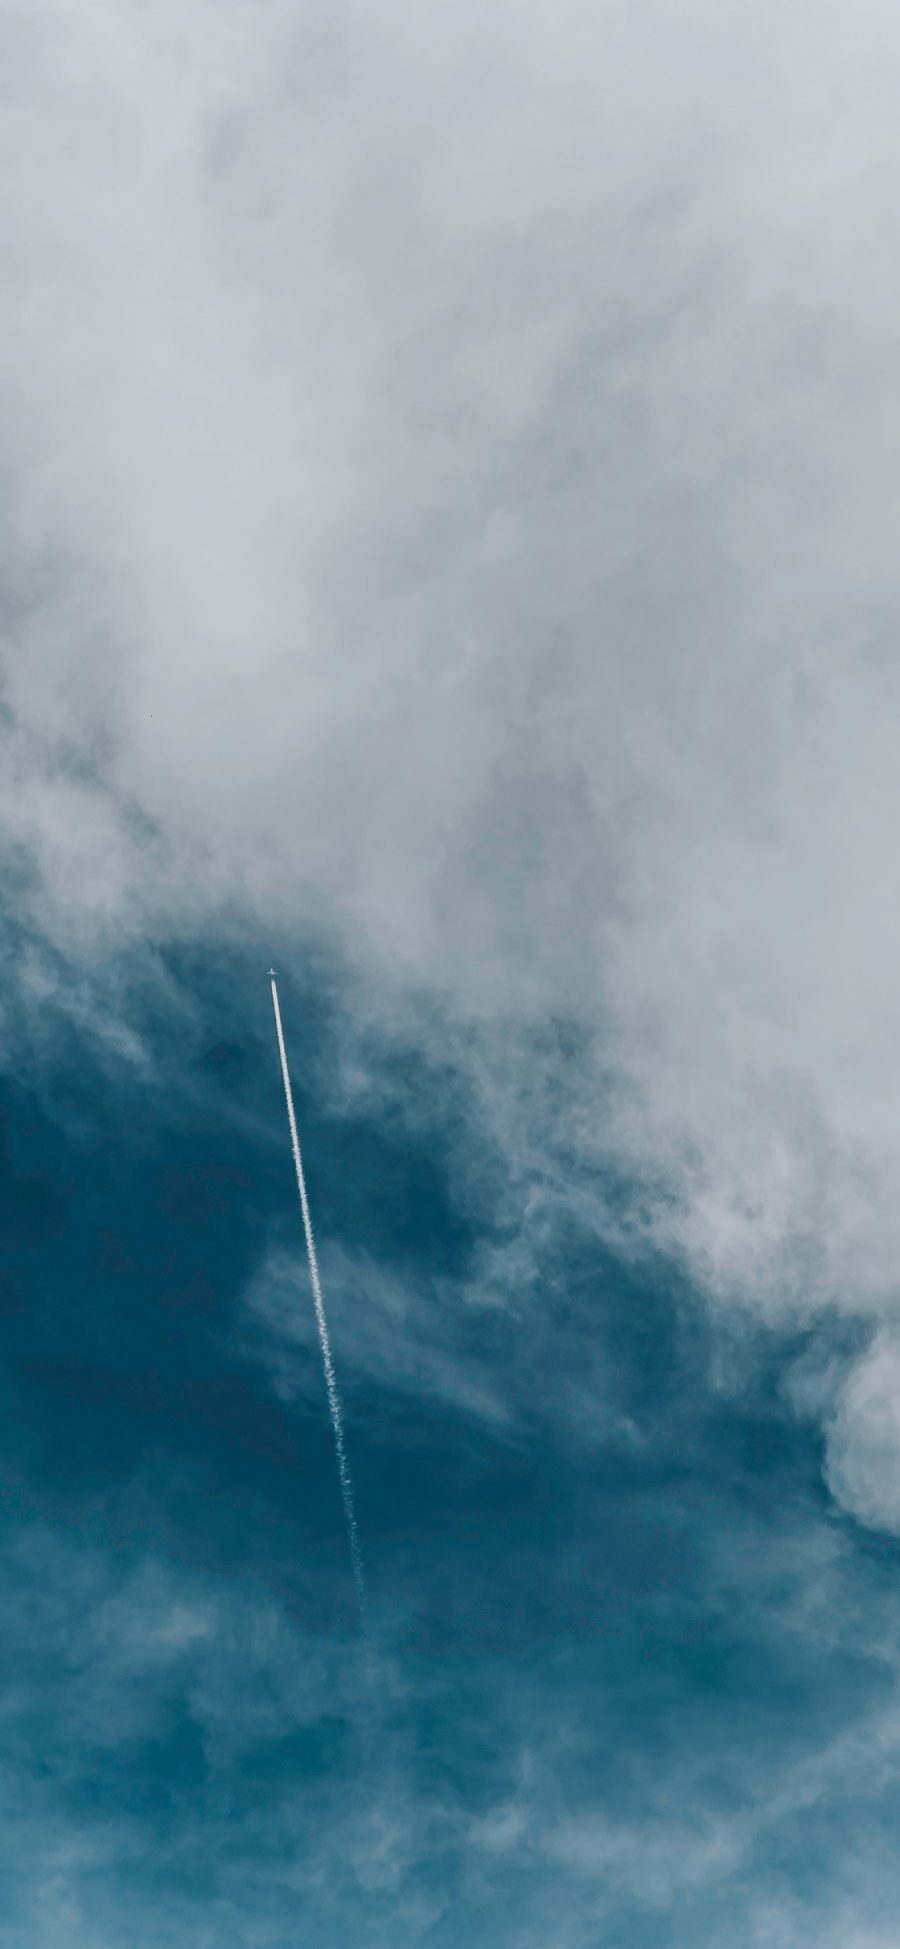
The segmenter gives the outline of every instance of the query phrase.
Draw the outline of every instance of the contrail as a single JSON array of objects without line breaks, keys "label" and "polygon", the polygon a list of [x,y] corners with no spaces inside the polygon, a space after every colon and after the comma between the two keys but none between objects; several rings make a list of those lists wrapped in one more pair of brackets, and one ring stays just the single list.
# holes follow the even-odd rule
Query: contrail
[{"label": "contrail", "polygon": [[339,1480],[346,1525],[351,1563],[362,1625],[365,1629],[368,1605],[362,1556],[354,1504],[352,1482],[345,1445],[342,1412],[331,1349],[295,1114],[275,974],[270,971],[274,1013],[294,1164],[295,1168],[327,1395],[336,1452]]}]

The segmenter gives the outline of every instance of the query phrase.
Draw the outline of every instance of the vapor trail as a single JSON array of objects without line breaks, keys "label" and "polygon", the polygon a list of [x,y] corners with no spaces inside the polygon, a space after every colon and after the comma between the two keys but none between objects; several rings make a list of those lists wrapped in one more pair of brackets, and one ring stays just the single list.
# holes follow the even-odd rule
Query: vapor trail
[{"label": "vapor trail", "polygon": [[367,1613],[367,1595],[360,1543],[354,1505],[352,1482],[345,1446],[342,1411],[333,1362],[297,1127],[275,976],[271,974],[273,1005],[293,1157],[297,1182],[326,1388],[335,1446],[340,1487],[346,1525],[351,1563],[361,1620],[365,1627]]}]

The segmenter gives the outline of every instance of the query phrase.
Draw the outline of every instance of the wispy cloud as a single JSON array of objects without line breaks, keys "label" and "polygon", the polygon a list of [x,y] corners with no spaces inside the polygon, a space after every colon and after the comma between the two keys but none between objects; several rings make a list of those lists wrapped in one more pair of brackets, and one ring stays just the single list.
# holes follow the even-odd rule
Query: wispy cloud
[{"label": "wispy cloud", "polygon": [[[464,1298],[450,1281],[417,1283],[370,1259],[329,1242],[322,1253],[343,1365],[350,1379],[408,1392],[421,1399],[433,1398],[502,1427],[511,1409],[477,1353],[467,1352],[465,1344]],[[297,1258],[278,1250],[261,1269],[246,1297],[248,1321],[241,1334],[242,1348],[264,1362],[281,1399],[308,1397],[314,1382],[309,1356],[315,1347],[315,1329]]]},{"label": "wispy cloud", "polygon": [[[325,1639],[284,1595],[166,1560],[160,1552],[88,1541],[33,1522],[4,1540],[2,1655],[16,1682],[5,1689],[2,1713],[4,1848],[14,1891],[5,1924],[11,1943],[118,1947],[135,1912],[153,1949],[233,1941],[275,1949],[299,1915],[334,1949],[364,1910],[374,1943],[417,1949],[471,1914],[474,1942],[495,1940],[498,1915],[528,1948],[551,1940],[586,1949],[600,1925],[628,1935],[642,1914],[664,1914],[692,1946],[717,1937],[795,1947],[823,1903],[823,1938],[849,1900],[858,1934],[897,1881],[889,1860],[862,1886],[864,1860],[890,1825],[900,1774],[896,1608],[889,1578],[857,1561],[833,1531],[816,1532],[798,1515],[778,1536],[744,1521],[703,1524],[684,1618],[694,1633],[725,1625],[722,1645],[762,1647],[731,1693],[666,1687],[666,1662],[626,1657],[615,1606],[606,1609],[599,1639],[557,1630],[526,1655],[473,1659],[470,1638],[438,1661],[387,1625],[366,1660],[351,1636]],[[819,1892],[799,1908],[772,1896],[786,1839],[816,1862]],[[649,1631],[674,1599],[663,1580],[650,1605],[621,1579],[617,1606],[635,1604],[633,1628]],[[453,1560],[471,1605],[504,1607],[501,1591],[477,1579],[471,1547]],[[806,1674],[787,1719],[765,1699],[783,1685],[784,1667]],[[862,1809],[861,1824],[835,1852],[832,1824]],[[533,1575],[547,1551],[535,1537]]]}]

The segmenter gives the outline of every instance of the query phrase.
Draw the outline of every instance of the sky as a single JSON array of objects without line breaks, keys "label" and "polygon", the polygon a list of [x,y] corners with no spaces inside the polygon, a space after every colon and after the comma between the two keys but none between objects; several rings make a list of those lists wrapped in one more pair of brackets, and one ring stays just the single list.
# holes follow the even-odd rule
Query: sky
[{"label": "sky", "polygon": [[[334,0],[0,0],[0,1457],[0,1936],[22,1949],[900,1949],[900,988],[900,625],[896,7],[710,0]],[[368,1632],[360,1631],[290,1153],[267,970],[276,965],[369,1594]]]}]

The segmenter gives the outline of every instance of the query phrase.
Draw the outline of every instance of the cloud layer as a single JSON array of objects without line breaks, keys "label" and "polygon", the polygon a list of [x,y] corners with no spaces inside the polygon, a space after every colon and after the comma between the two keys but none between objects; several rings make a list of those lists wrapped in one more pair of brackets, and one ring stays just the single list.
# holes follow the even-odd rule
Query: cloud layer
[{"label": "cloud layer", "polygon": [[[9,302],[0,334],[5,549],[3,820],[8,863],[33,928],[87,964],[117,945],[237,915],[284,936],[321,927],[344,942],[378,1011],[409,991],[436,997],[455,1034],[484,1024],[475,1077],[521,1179],[621,1172],[638,1189],[628,1227],[684,1260],[700,1285],[782,1319],[833,1305],[880,1321],[895,1310],[900,1156],[900,927],[896,504],[898,274],[890,245],[900,166],[892,85],[899,35],[893,10],[869,0],[849,23],[835,10],[642,5],[395,8],[385,15],[279,4],[143,8],[50,1],[2,16],[8,91],[0,234]],[[563,1074],[534,1038],[549,1017],[577,1023],[581,1055]],[[864,1378],[844,1396],[842,1428],[862,1407]]]}]

